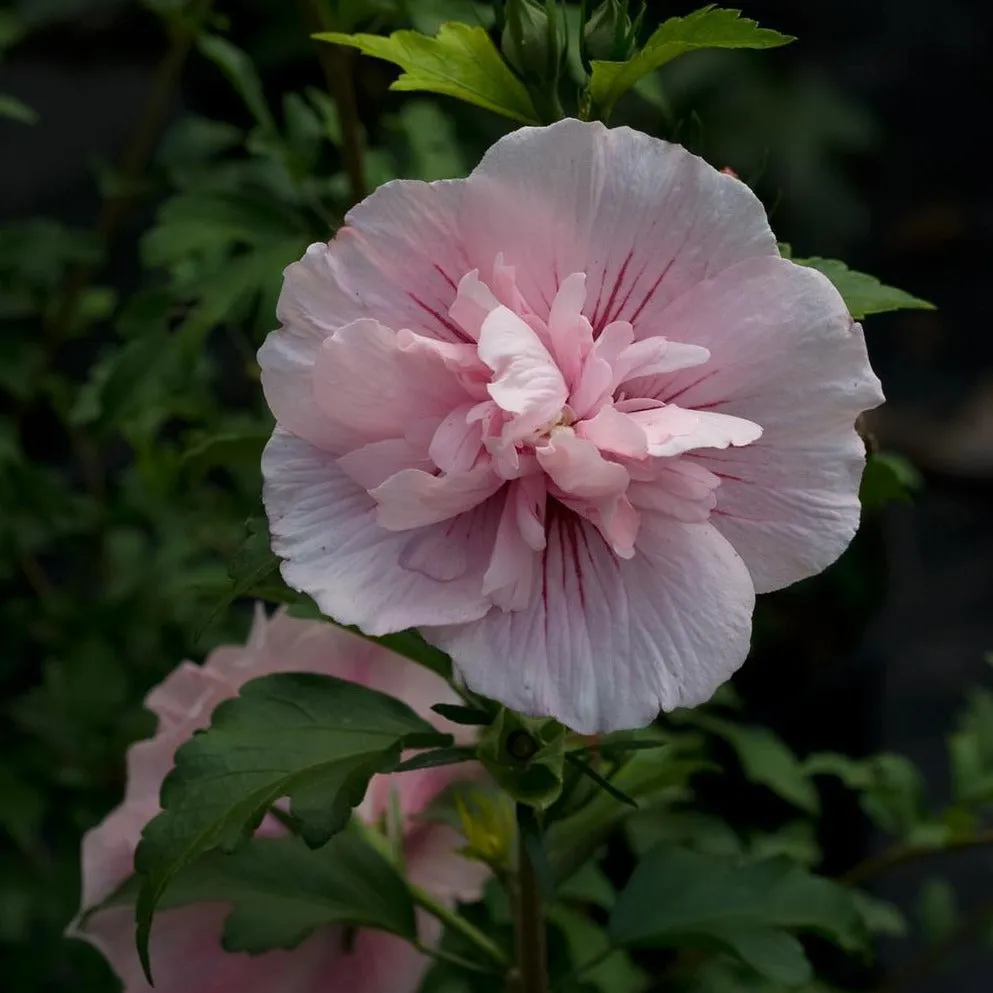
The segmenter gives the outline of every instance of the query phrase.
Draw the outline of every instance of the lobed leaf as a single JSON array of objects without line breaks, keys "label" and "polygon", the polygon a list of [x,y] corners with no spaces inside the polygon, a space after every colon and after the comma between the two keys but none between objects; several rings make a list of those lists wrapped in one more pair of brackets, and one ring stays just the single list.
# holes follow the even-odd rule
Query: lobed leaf
[{"label": "lobed leaf", "polygon": [[485,29],[456,22],[442,24],[435,38],[410,30],[399,30],[386,37],[368,34],[321,33],[314,36],[317,40],[353,47],[367,55],[399,65],[404,73],[391,85],[394,90],[431,92],[451,96],[526,124],[540,123],[525,86],[511,71],[500,55]]},{"label": "lobed leaf", "polygon": [[816,257],[792,260],[797,263],[820,271],[835,285],[854,319],[861,320],[870,315],[880,313],[905,309],[916,309],[935,310],[935,306],[929,302],[913,296],[907,292],[882,284],[877,278],[851,269],[841,261]]},{"label": "lobed leaf", "polygon": [[702,49],[763,49],[781,46],[793,41],[793,37],[772,30],[759,27],[755,21],[740,16],[740,11],[720,8],[710,5],[686,16],[669,18],[653,33],[640,51],[632,58],[623,62],[593,60],[589,88],[590,95],[607,119],[618,100],[642,78],[684,53]]},{"label": "lobed leaf", "polygon": [[271,806],[282,797],[291,798],[291,814],[299,823],[301,836],[309,846],[321,846],[346,826],[352,808],[361,800],[372,775],[395,768],[405,747],[447,747],[452,741],[398,700],[354,683],[316,674],[276,674],[246,683],[239,696],[218,706],[210,728],[199,733],[177,751],[175,768],[166,779],[161,794],[162,812],[145,827],[134,861],[142,880],[136,907],[138,951],[148,974],[148,942],[153,913],[171,880],[193,860],[216,848],[232,852],[246,843]]}]

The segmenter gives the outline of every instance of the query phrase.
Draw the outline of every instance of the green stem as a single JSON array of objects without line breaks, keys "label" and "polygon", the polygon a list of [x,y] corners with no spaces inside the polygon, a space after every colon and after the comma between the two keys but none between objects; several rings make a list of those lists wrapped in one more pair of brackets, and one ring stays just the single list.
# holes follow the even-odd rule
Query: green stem
[{"label": "green stem", "polygon": [[515,919],[517,968],[521,993],[548,993],[548,979],[545,925],[542,911],[540,886],[531,857],[527,848],[527,832],[524,825],[531,823],[534,817],[533,809],[523,804],[517,804],[518,833],[518,869]]},{"label": "green stem", "polygon": [[[362,127],[358,112],[352,69],[354,62],[354,53],[346,47],[318,42],[316,50],[318,59],[328,87],[337,107],[342,131],[342,163],[349,182],[351,200],[356,203],[365,197],[366,191],[363,157]],[[297,0],[308,31],[315,33],[333,30],[326,10],[319,0]]]},{"label": "green stem", "polygon": [[478,963],[438,948],[425,945],[418,941],[415,946],[419,952],[440,962],[446,963],[465,970],[493,976],[493,970],[486,968]]},{"label": "green stem", "polygon": [[841,882],[850,885],[861,884],[868,879],[884,872],[922,858],[993,845],[993,828],[980,831],[969,837],[957,840],[940,847],[928,847],[900,844],[894,845],[875,855],[870,856],[857,864],[840,878]]},{"label": "green stem", "polygon": [[504,952],[487,936],[459,914],[441,902],[428,892],[413,884],[408,884],[408,888],[414,903],[431,914],[448,927],[457,932],[483,952],[503,969],[509,968],[510,963]]}]

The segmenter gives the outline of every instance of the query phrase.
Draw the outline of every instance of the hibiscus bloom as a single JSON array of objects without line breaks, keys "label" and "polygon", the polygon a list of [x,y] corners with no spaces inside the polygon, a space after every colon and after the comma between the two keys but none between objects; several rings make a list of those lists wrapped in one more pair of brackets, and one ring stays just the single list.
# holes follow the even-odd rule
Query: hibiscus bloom
[{"label": "hibiscus bloom", "polygon": [[[147,705],[160,718],[157,735],[130,748],[125,801],[84,837],[82,845],[83,888],[81,913],[68,932],[91,943],[106,957],[122,981],[126,993],[151,993],[135,952],[133,908],[117,906],[85,914],[102,903],[132,874],[134,853],[144,824],[159,812],[159,790],[177,749],[197,730],[208,725],[213,709],[251,679],[274,672],[305,671],[337,676],[395,695],[447,732],[458,730],[429,710],[437,702],[458,702],[450,688],[435,674],[357,636],[324,623],[296,620],[280,612],[268,621],[260,609],[246,647],[225,646],[214,651],[203,666],[185,662],[148,696]],[[381,932],[359,931],[347,944],[343,928],[319,929],[293,950],[275,950],[259,955],[225,953],[221,946],[222,927],[229,908],[219,904],[195,904],[158,912],[150,941],[157,993],[273,993],[415,993],[430,961],[401,938]],[[369,823],[377,821],[395,801],[403,820],[405,867],[410,879],[447,903],[479,897],[486,870],[457,854],[464,841],[449,827],[416,817],[457,776],[471,774],[472,766],[461,765],[374,777],[357,814]],[[421,939],[431,945],[440,938],[440,925],[425,916],[417,921]],[[266,821],[259,832],[279,835],[280,826]]]},{"label": "hibiscus bloom", "polygon": [[263,385],[278,425],[263,457],[264,493],[273,541],[287,583],[310,594],[326,613],[375,635],[416,626],[447,651],[470,688],[530,715],[552,715],[584,734],[645,725],[662,710],[704,702],[748,654],[754,597],[825,569],[847,547],[857,528],[864,447],[853,426],[858,414],[883,402],[858,326],[825,276],[781,258],[762,206],[746,185],[679,147],[628,129],[566,120],[545,128],[524,128],[500,140],[465,181],[388,183],[352,210],[331,244],[317,244],[287,270],[277,313],[281,324],[260,349]]}]

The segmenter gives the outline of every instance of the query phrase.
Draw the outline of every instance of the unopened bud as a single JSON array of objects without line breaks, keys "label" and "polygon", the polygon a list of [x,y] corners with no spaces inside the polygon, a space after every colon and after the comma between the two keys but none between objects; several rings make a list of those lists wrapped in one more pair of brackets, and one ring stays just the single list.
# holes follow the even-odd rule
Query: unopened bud
[{"label": "unopened bud", "polygon": [[582,41],[584,52],[587,59],[593,60],[624,61],[632,57],[635,52],[637,31],[643,11],[632,21],[629,11],[628,0],[604,0],[593,11],[584,27]]}]

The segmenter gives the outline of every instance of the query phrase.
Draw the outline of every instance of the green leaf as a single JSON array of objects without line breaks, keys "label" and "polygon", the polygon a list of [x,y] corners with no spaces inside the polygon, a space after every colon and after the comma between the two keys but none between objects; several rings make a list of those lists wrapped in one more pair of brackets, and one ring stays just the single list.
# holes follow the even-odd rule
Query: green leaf
[{"label": "green leaf", "polygon": [[395,768],[405,747],[446,747],[452,742],[400,701],[354,683],[316,674],[276,674],[246,683],[238,698],[222,703],[214,713],[211,728],[196,735],[176,752],[176,766],[164,782],[161,798],[163,811],[146,826],[135,856],[135,869],[143,877],[136,907],[138,951],[148,974],[148,942],[153,912],[172,878],[202,854],[217,848],[230,852],[245,844],[271,806],[281,797],[291,798],[291,814],[298,820],[302,837],[311,846],[323,845],[346,825],[351,809],[361,800],[372,775]]},{"label": "green leaf", "polygon": [[637,801],[628,796],[598,772],[590,762],[574,754],[566,753],[565,757],[567,761],[595,783],[598,787],[606,792],[616,800],[629,806],[636,810],[640,808]]},{"label": "green leaf", "polygon": [[747,779],[766,786],[784,799],[810,814],[817,814],[820,808],[819,794],[799,760],[783,741],[770,730],[762,726],[741,725],[701,711],[685,711],[678,715],[677,720],[690,723],[725,740],[735,750]]},{"label": "green leaf", "polygon": [[968,693],[967,706],[959,721],[959,727],[949,738],[949,748],[953,796],[958,803],[968,807],[993,801],[993,693],[985,689],[973,688]]},{"label": "green leaf", "polygon": [[456,746],[425,751],[419,753],[404,761],[396,767],[396,772],[404,772],[422,769],[451,765],[473,760],[476,756],[476,747],[464,746]]},{"label": "green leaf", "polygon": [[183,463],[195,477],[201,477],[207,470],[217,467],[223,468],[248,464],[257,466],[261,458],[262,450],[272,434],[272,426],[265,426],[252,431],[230,432],[203,436],[188,448],[183,454]]},{"label": "green leaf", "polygon": [[365,34],[322,33],[314,36],[318,40],[354,47],[367,55],[389,61],[401,67],[404,73],[391,85],[394,90],[431,92],[451,96],[527,124],[539,123],[527,90],[506,65],[486,31],[481,27],[452,22],[442,25],[434,38],[409,30],[395,31],[388,37]]},{"label": "green leaf", "polygon": [[957,895],[954,889],[947,880],[940,878],[930,878],[922,887],[918,897],[916,908],[918,919],[929,941],[934,944],[947,937],[955,930],[960,916]]},{"label": "green leaf", "polygon": [[[594,960],[606,952],[610,945],[609,939],[601,928],[587,917],[573,909],[560,906],[549,907],[548,916],[551,924],[560,931],[565,939],[573,969],[579,969],[587,962]],[[617,949],[594,968],[583,972],[584,984],[602,993],[641,993],[650,986],[649,977],[635,965],[624,951]]]},{"label": "green leaf", "polygon": [[718,8],[711,5],[686,16],[669,18],[655,31],[638,54],[626,62],[593,61],[589,89],[590,95],[607,119],[618,99],[642,78],[684,53],[702,49],[763,49],[781,46],[793,41],[793,37],[759,27],[755,21],[740,17],[740,11]]},{"label": "green leaf", "polygon": [[852,891],[856,907],[869,933],[894,937],[904,937],[908,931],[907,921],[899,908],[894,904],[859,890]]},{"label": "green leaf", "polygon": [[[451,660],[448,655],[428,643],[416,630],[411,629],[387,635],[374,637],[366,636],[371,640],[414,661],[436,673],[447,681],[451,678],[452,673]],[[362,634],[357,628],[356,632]]]},{"label": "green leaf", "polygon": [[859,320],[873,314],[905,309],[916,309],[935,310],[934,305],[901,290],[884,285],[877,278],[850,269],[841,261],[816,257],[804,259],[792,259],[795,263],[816,269],[824,274],[834,285],[841,295],[853,318]]},{"label": "green leaf", "polygon": [[10,119],[27,124],[36,124],[39,118],[36,111],[32,108],[17,98],[7,94],[0,93],[0,118]]},{"label": "green leaf", "polygon": [[485,710],[458,705],[441,703],[434,705],[431,709],[446,719],[455,723],[468,726],[488,726],[492,720],[492,716]]},{"label": "green leaf", "polygon": [[242,98],[258,124],[265,130],[272,133],[277,133],[275,121],[266,102],[260,78],[249,56],[242,50],[224,38],[216,35],[204,34],[197,39],[197,45],[201,53],[219,67]]},{"label": "green leaf", "polygon": [[659,843],[664,841],[691,848],[704,854],[722,856],[742,856],[745,850],[742,840],[731,826],[716,816],[693,810],[649,810],[631,817],[624,826],[631,846],[636,855],[642,855]]},{"label": "green leaf", "polygon": [[[551,824],[544,837],[555,877],[559,881],[567,879],[600,847],[615,827],[634,813],[633,809],[604,791],[598,790],[579,810]],[[645,805],[663,796],[683,797],[689,780],[693,774],[707,767],[707,763],[698,753],[688,754],[679,747],[674,745],[660,751],[635,752],[612,778],[612,783],[627,796]]]},{"label": "green leaf", "polygon": [[766,977],[795,986],[807,981],[811,974],[800,945],[786,930],[813,931],[851,951],[864,946],[867,934],[850,892],[836,883],[815,876],[784,858],[744,864],[663,844],[652,850],[637,866],[629,882],[619,896],[608,926],[608,933],[614,944],[627,947],[688,947],[715,948],[734,953]]},{"label": "green leaf", "polygon": [[922,482],[920,474],[909,460],[895,453],[873,453],[868,456],[860,487],[859,495],[864,510],[874,510],[893,502],[911,502],[911,493],[921,488]]},{"label": "green leaf", "polygon": [[[208,852],[178,873],[166,890],[158,908],[164,910],[201,902],[226,903],[231,909],[224,926],[222,942],[226,951],[258,954],[271,949],[293,949],[316,928],[337,924],[388,931],[412,941],[416,938],[415,914],[407,886],[398,871],[357,831],[345,829],[316,852],[297,837],[254,837],[237,853]],[[140,880],[133,878],[103,906],[133,903]]]}]

